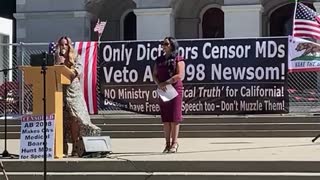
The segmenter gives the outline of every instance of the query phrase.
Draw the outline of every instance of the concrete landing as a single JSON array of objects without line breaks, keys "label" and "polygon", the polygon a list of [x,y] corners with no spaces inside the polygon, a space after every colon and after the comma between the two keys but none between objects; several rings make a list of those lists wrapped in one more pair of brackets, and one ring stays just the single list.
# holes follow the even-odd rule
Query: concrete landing
[{"label": "concrete landing", "polygon": [[[48,174],[47,172],[48,180],[103,180],[107,179],[118,180],[141,180],[143,179],[154,180],[238,180],[320,180],[320,141],[315,143],[311,142],[312,138],[180,138],[179,143],[180,143],[179,152],[174,154],[165,154],[161,153],[165,144],[163,138],[144,138],[112,139],[112,149],[113,153],[106,158],[67,158],[56,160],[49,160],[47,166]],[[10,180],[23,180],[27,179],[38,180],[43,180],[43,160],[0,159],[3,163]],[[19,154],[19,140],[8,140],[8,152],[15,154]],[[0,147],[0,151],[3,151],[4,140],[1,140]],[[0,171],[0,180],[5,179]]]},{"label": "concrete landing", "polygon": [[[180,138],[178,153],[174,154],[165,154],[161,153],[165,143],[163,138],[140,138],[118,139],[112,139],[111,136],[112,150],[113,152],[109,158],[95,159],[104,161],[113,158],[124,158],[129,160],[156,161],[154,160],[181,161],[197,160],[212,161],[226,161],[230,160],[235,161],[263,161],[275,160],[284,161],[320,161],[320,139],[315,143],[311,142],[312,138]],[[8,151],[13,154],[19,154],[19,140],[14,140],[10,139],[8,142]],[[61,161],[70,160],[84,161],[93,159],[77,158],[68,158]],[[4,140],[1,140],[0,145],[0,151],[2,152],[4,148]]]}]

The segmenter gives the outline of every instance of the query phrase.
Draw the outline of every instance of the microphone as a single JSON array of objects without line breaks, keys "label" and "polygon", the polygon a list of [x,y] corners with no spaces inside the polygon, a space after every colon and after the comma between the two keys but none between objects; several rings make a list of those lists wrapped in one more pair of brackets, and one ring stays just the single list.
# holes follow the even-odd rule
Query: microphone
[{"label": "microphone", "polygon": [[59,54],[61,56],[65,56],[63,55],[67,52],[66,51],[65,49],[61,49],[61,50]]},{"label": "microphone", "polygon": [[66,49],[62,49],[61,51],[63,55],[64,54],[66,53]]}]

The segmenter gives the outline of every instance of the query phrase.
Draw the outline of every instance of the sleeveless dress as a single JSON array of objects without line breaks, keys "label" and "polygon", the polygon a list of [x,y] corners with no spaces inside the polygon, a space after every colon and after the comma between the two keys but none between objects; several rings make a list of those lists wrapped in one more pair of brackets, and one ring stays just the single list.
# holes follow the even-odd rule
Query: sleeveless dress
[{"label": "sleeveless dress", "polygon": [[[167,102],[162,101],[160,97],[159,100],[160,112],[161,116],[162,122],[180,122],[183,120],[182,115],[182,104],[183,94],[182,96],[183,90],[183,84],[181,80],[178,80],[176,83],[172,84],[178,93],[178,95],[173,99]],[[156,59],[157,77],[159,81],[160,82],[164,82],[171,78],[172,76],[176,74],[176,66],[179,61],[184,61],[184,59],[180,56],[175,57],[175,58],[171,57],[167,59],[166,60],[165,56],[161,56]]]}]

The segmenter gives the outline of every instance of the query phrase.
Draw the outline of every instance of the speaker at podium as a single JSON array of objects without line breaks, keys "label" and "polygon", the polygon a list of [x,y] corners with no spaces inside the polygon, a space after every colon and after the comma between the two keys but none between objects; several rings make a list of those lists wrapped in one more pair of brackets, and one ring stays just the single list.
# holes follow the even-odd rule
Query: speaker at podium
[{"label": "speaker at podium", "polygon": [[81,137],[81,139],[76,143],[77,151],[79,157],[94,157],[107,155],[107,154],[112,152],[111,149],[111,141],[110,136],[88,136],[86,137]]}]

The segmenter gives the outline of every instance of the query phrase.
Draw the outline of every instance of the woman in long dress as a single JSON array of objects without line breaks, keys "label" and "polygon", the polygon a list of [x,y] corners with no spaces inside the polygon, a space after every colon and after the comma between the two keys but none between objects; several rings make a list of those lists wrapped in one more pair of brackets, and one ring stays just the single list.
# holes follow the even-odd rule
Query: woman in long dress
[{"label": "woman in long dress", "polygon": [[101,129],[92,123],[90,118],[81,88],[80,80],[80,76],[82,72],[83,68],[79,58],[72,45],[71,39],[65,36],[58,39],[55,56],[55,64],[64,65],[71,69],[74,73],[73,77],[71,77],[72,83],[64,87],[63,99],[64,99],[63,115],[64,129],[64,154],[67,155],[68,149],[67,141],[72,143],[72,156],[77,156],[77,149],[76,144],[80,137],[85,136],[99,136],[101,132]]}]

